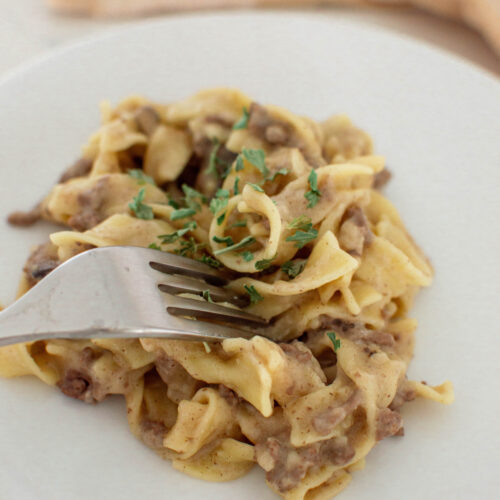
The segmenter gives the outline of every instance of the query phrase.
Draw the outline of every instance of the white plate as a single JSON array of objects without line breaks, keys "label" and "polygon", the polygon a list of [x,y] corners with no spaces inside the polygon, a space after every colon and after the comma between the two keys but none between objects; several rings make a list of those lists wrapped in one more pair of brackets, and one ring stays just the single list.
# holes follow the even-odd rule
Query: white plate
[{"label": "white plate", "polygon": [[[414,312],[420,323],[411,377],[438,383],[449,377],[456,387],[456,403],[449,408],[426,401],[411,403],[404,410],[406,437],[384,440],[368,457],[366,470],[355,473],[353,482],[341,496],[343,500],[491,499],[500,486],[498,471],[498,362],[500,358],[496,298],[500,281],[498,255],[500,144],[500,83],[488,75],[450,56],[400,37],[347,23],[302,16],[269,13],[183,17],[148,23],[60,51],[13,74],[0,84],[0,214],[29,206],[46,192],[63,168],[77,156],[81,144],[98,123],[97,103],[104,98],[117,99],[136,92],[163,101],[176,100],[206,86],[226,85],[239,87],[260,101],[279,104],[319,119],[332,112],[346,112],[374,137],[377,151],[385,154],[395,177],[387,192],[401,212],[412,234],[430,255],[437,272],[434,285],[419,296]],[[179,474],[129,434],[123,401],[112,398],[97,406],[88,406],[68,398],[30,377],[0,382],[0,496],[1,500],[118,499],[233,499],[276,498],[265,487],[263,475],[257,469],[244,479],[224,484],[205,483]],[[10,302],[29,246],[41,240],[49,231],[48,225],[32,231],[7,227],[2,220],[0,244],[0,301]]]}]

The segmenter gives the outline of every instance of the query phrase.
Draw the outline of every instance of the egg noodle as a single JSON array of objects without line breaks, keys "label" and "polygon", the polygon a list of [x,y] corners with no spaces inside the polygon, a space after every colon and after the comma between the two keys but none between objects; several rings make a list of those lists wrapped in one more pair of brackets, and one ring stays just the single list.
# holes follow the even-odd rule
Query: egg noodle
[{"label": "egg noodle", "polygon": [[406,231],[397,211],[378,189],[388,176],[382,156],[373,155],[371,138],[342,115],[318,123],[275,106],[260,106],[235,89],[208,89],[178,103],[161,105],[139,97],[129,97],[113,109],[107,102],[102,105],[102,126],[90,138],[79,161],[69,169],[40,205],[30,213],[13,213],[10,222],[28,225],[40,217],[71,228],[51,234],[49,242],[34,249],[26,264],[20,288],[21,295],[62,262],[85,250],[110,245],[147,246],[197,259],[221,270],[230,280],[229,287],[250,297],[248,311],[272,320],[263,333],[248,340],[238,338],[212,344],[158,339],[114,340],[109,339],[40,341],[0,348],[0,374],[9,377],[31,374],[90,404],[114,393],[126,398],[128,420],[132,433],[187,475],[212,481],[228,481],[244,475],[256,463],[266,471],[267,484],[286,500],[332,498],[348,484],[353,471],[363,468],[366,454],[383,438],[404,433],[399,407],[419,396],[447,404],[454,399],[450,381],[434,387],[405,378],[413,349],[416,321],[406,316],[418,289],[431,284],[432,267]]}]

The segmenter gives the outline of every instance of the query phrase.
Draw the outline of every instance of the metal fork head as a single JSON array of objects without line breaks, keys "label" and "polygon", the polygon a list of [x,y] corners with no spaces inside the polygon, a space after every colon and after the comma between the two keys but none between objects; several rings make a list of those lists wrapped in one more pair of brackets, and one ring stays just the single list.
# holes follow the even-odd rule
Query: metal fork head
[{"label": "metal fork head", "polygon": [[[255,328],[266,325],[265,320],[240,310],[209,302],[178,296],[182,293],[201,295],[207,289],[214,302],[228,302],[241,307],[248,303],[247,299],[219,286],[228,283],[219,272],[198,261],[156,250],[136,247],[103,247],[84,252],[63,263],[20,299],[0,314],[0,345],[49,338],[72,338],[111,337],[118,338],[157,337],[204,341],[212,341],[235,337],[249,338],[256,334]],[[232,324],[244,324],[252,330],[243,329],[213,322],[220,321]],[[195,320],[190,318],[209,319],[211,322]]]}]

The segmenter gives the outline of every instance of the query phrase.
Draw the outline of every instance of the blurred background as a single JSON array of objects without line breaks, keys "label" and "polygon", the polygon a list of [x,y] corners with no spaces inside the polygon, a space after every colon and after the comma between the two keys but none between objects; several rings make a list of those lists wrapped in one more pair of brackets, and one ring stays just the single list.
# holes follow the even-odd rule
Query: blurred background
[{"label": "blurred background", "polygon": [[58,46],[139,22],[145,18],[152,17],[188,15],[201,11],[205,13],[239,8],[249,9],[253,8],[291,10],[307,13],[314,12],[326,18],[333,17],[351,20],[404,34],[410,37],[436,46],[469,61],[500,77],[500,0],[374,0],[368,1],[346,0],[108,0],[0,0],[0,77],[10,70],[34,57],[45,53]]}]

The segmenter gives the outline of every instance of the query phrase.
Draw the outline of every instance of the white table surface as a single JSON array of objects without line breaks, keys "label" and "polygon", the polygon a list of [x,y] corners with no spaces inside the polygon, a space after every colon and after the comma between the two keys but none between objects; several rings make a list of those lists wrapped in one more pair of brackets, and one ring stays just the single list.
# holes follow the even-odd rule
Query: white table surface
[{"label": "white table surface", "polygon": [[[115,29],[123,25],[136,23],[141,20],[99,20],[57,15],[47,9],[44,0],[0,0],[0,76],[15,67],[28,61],[34,57],[47,52],[53,48],[85,37]],[[436,18],[423,12],[402,8],[319,8],[315,10],[326,16],[340,17],[382,27],[387,30],[404,33],[412,37],[434,45],[469,60],[481,67],[500,76],[500,60],[477,33],[453,22]]]}]

